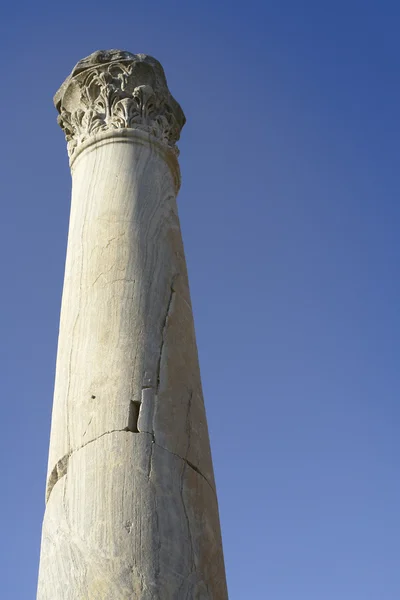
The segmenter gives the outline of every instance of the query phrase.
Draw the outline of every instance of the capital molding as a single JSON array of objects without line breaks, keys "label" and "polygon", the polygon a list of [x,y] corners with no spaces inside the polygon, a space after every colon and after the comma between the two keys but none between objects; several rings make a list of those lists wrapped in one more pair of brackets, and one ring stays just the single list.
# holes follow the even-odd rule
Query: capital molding
[{"label": "capital molding", "polygon": [[78,62],[70,75],[61,86],[53,100],[59,113],[58,122],[65,133],[69,155],[72,160],[77,149],[91,137],[101,133],[124,129],[143,131],[177,155],[178,151],[176,144],[185,121],[184,113],[169,91],[163,68],[157,60],[147,55],[137,54],[119,50],[109,50],[96,52]]}]

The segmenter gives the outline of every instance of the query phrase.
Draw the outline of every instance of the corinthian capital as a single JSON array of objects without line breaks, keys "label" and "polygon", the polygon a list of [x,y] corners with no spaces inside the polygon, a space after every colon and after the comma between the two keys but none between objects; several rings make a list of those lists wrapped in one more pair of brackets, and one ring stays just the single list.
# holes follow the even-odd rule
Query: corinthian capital
[{"label": "corinthian capital", "polygon": [[72,157],[80,144],[95,134],[124,128],[140,130],[145,132],[177,153],[176,143],[180,136],[180,132],[185,122],[185,117],[181,108],[169,92],[164,72],[160,63],[152,57],[142,54],[135,55],[125,51],[114,50],[96,52],[78,62],[71,74],[65,81],[55,95],[54,102],[59,114],[58,121],[66,136],[69,156]]}]

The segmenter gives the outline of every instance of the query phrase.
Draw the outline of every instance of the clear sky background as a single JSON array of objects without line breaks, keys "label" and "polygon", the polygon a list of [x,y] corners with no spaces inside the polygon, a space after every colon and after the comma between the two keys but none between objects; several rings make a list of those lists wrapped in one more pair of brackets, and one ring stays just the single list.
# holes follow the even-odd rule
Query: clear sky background
[{"label": "clear sky background", "polygon": [[399,360],[400,356],[399,276],[400,182],[400,4],[386,0],[177,1],[107,2],[103,0],[53,2],[21,0],[0,8],[1,89],[0,198],[1,313],[0,566],[2,600],[35,599],[58,328],[69,210],[70,178],[65,144],[52,103],[52,95],[79,59],[98,49],[118,48],[151,54],[163,62],[171,91],[184,108],[188,120],[180,142],[183,180],[179,205],[189,271],[202,373],[219,497],[230,600],[400,600]]}]

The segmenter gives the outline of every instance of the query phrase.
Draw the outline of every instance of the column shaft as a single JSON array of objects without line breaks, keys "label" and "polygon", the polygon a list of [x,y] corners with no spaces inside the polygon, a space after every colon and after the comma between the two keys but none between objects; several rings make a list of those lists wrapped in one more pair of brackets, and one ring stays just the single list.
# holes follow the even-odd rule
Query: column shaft
[{"label": "column shaft", "polygon": [[187,274],[176,203],[179,175],[175,154],[146,131],[122,128],[117,131],[97,133],[82,143],[72,158],[72,201],[59,336],[47,486],[47,500],[42,539],[38,600],[178,600],[182,599],[223,600],[227,598],[216,493],[201,386]]}]

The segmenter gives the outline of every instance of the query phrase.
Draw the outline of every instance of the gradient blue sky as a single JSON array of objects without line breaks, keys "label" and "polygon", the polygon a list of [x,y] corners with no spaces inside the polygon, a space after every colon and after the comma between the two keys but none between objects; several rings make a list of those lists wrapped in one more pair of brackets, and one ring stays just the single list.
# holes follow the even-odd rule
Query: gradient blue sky
[{"label": "gradient blue sky", "polygon": [[171,90],[185,110],[188,121],[180,142],[183,182],[179,204],[190,278],[203,380],[219,496],[230,600],[400,600],[399,358],[400,320],[399,258],[400,4],[388,1],[237,1],[65,2],[21,1],[0,8],[1,94],[0,190],[1,194],[0,244],[2,271],[0,324],[2,431],[0,445],[2,535],[0,539],[1,597],[7,600],[29,600],[35,597],[59,314],[69,209],[70,179],[64,139],[57,125],[51,96],[79,59],[98,49],[115,47],[154,55],[164,65]]}]

